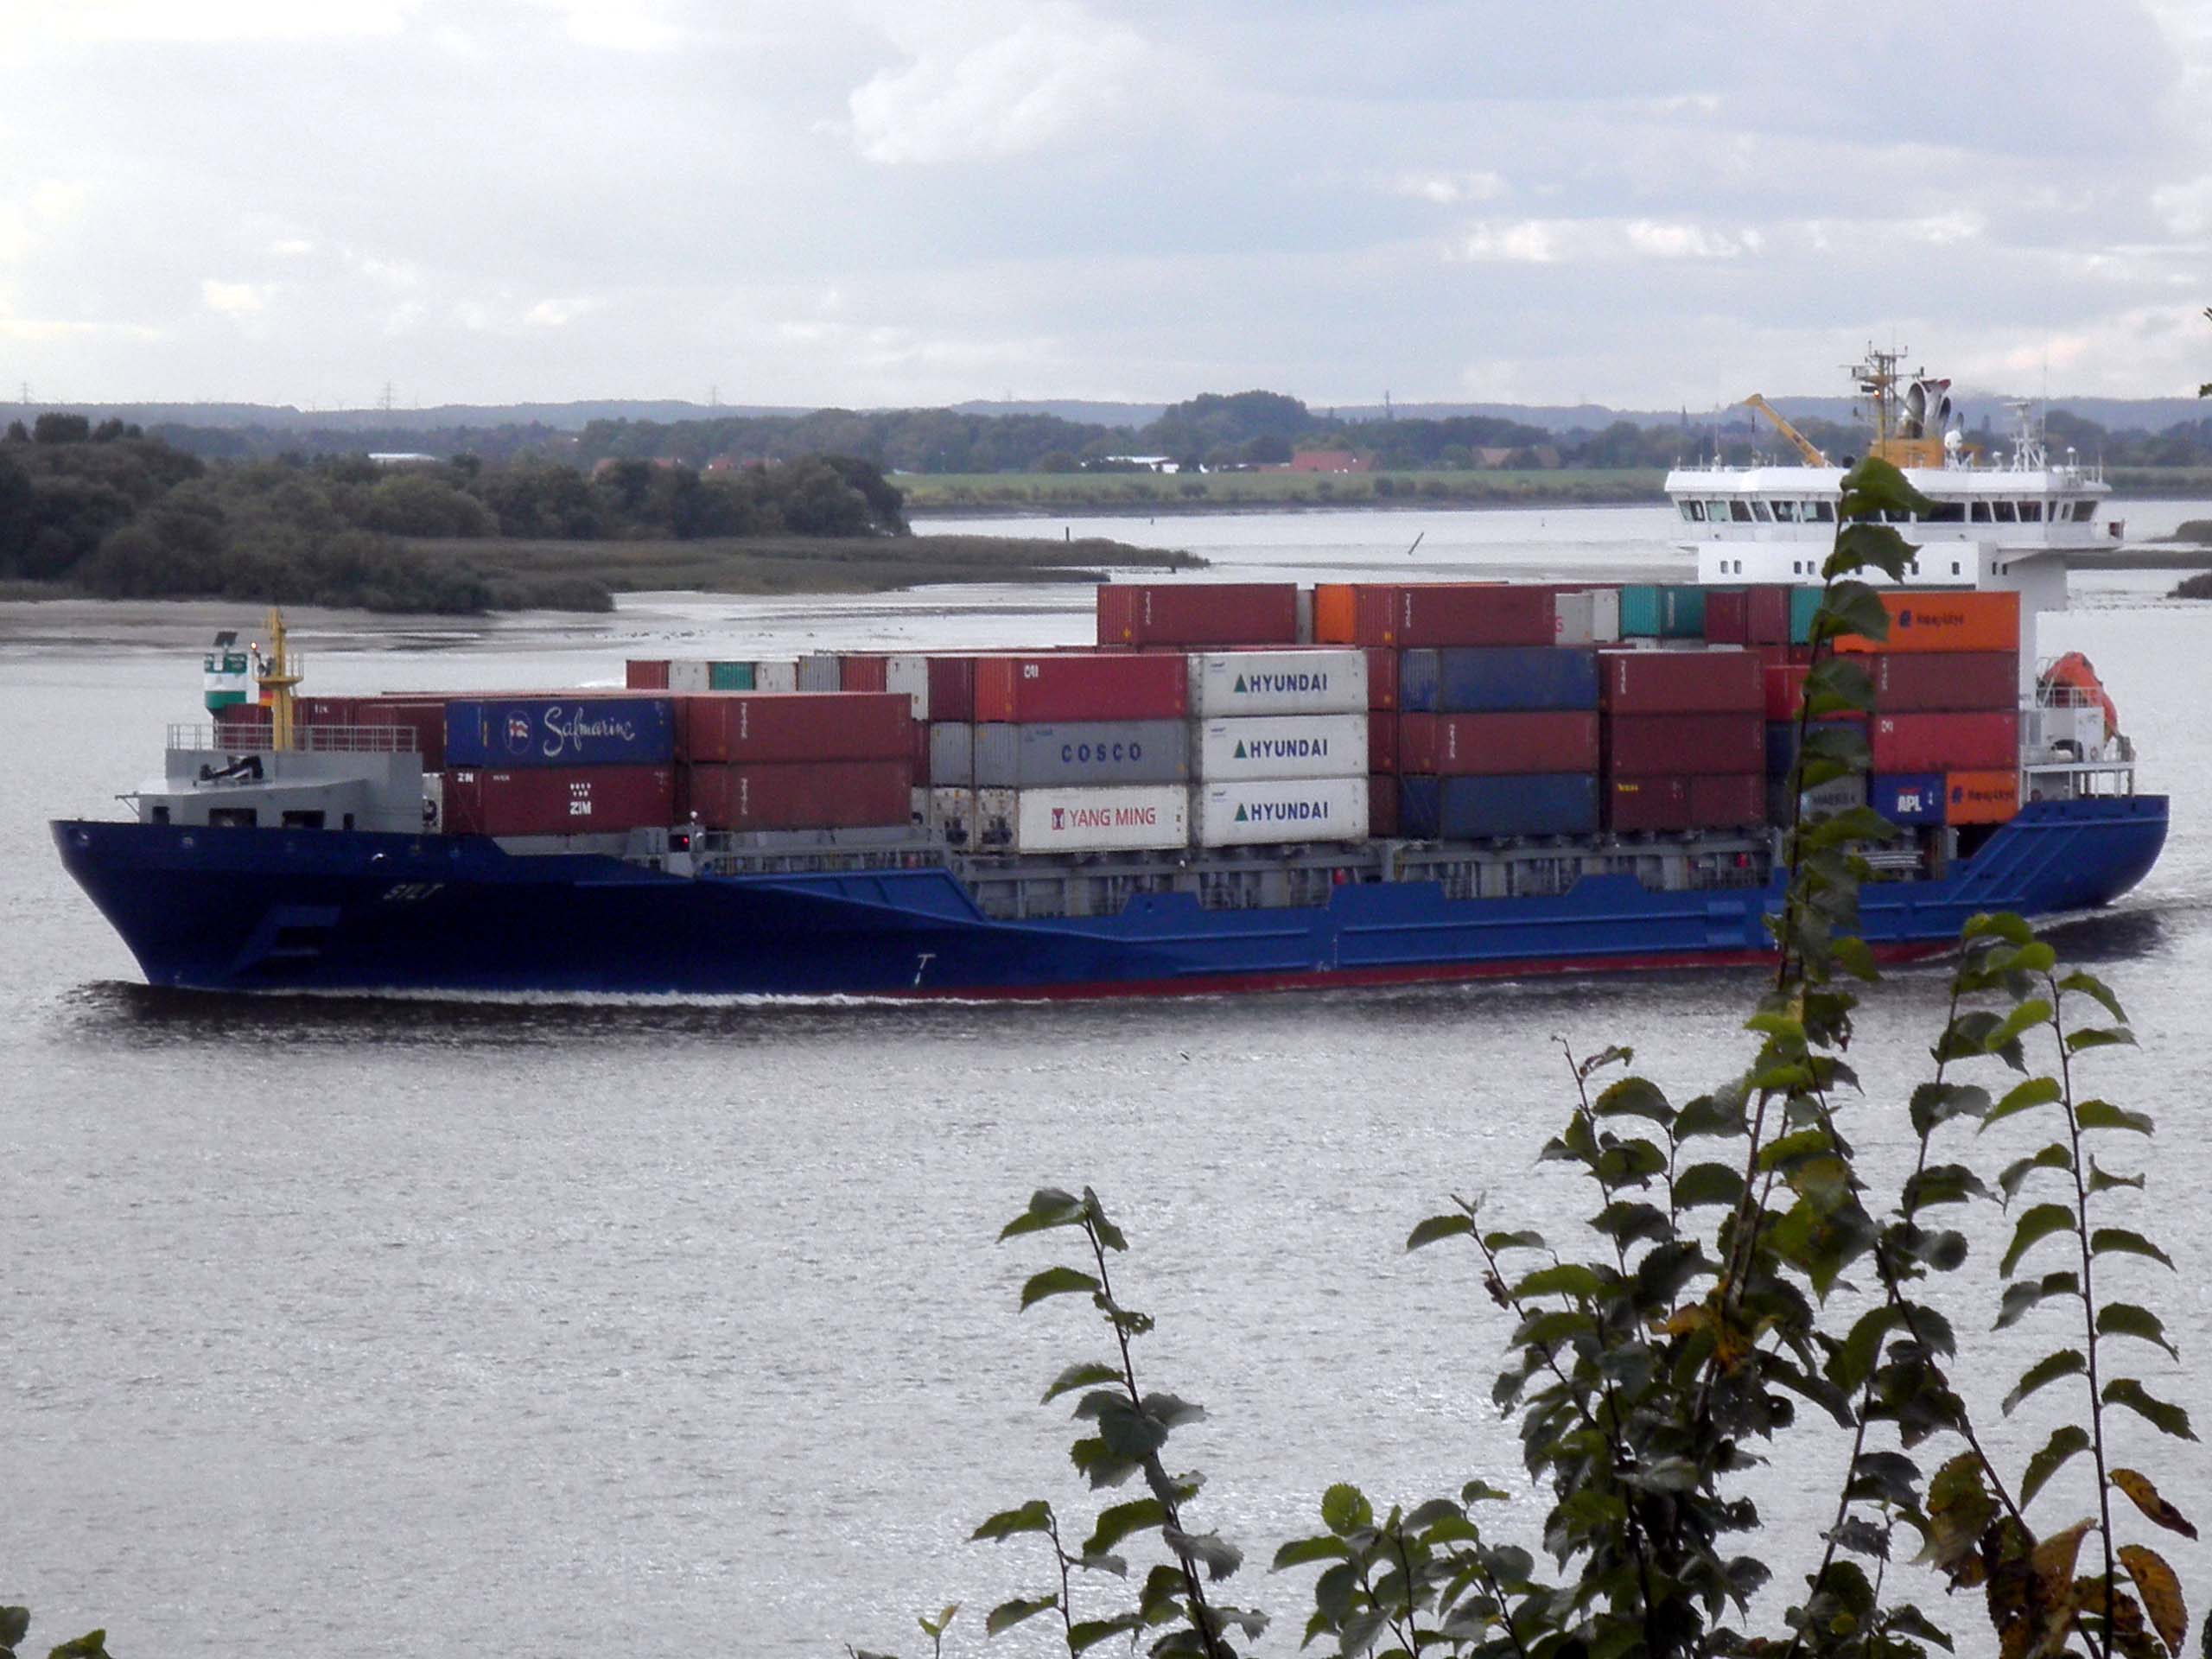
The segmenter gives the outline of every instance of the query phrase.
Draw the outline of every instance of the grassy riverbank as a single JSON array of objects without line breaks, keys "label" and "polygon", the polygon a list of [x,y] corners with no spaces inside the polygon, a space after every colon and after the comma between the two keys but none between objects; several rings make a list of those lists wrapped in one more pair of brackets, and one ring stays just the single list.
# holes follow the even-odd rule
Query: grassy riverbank
[{"label": "grassy riverbank", "polygon": [[1643,468],[1580,468],[1522,471],[1449,471],[1323,474],[1281,472],[1229,472],[1199,474],[1085,473],[1016,473],[972,474],[901,474],[894,480],[912,512],[1160,512],[1328,506],[1494,506],[1662,503],[1663,470]]}]

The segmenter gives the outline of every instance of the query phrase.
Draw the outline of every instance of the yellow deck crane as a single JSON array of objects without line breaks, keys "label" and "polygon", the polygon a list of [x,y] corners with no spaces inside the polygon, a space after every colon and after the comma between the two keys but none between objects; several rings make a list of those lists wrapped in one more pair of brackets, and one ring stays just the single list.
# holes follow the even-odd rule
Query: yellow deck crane
[{"label": "yellow deck crane", "polygon": [[1830,464],[1824,453],[1802,433],[1760,394],[1755,392],[1741,401],[1743,404],[1765,416],[1778,431],[1798,452],[1808,467],[1825,467]]}]

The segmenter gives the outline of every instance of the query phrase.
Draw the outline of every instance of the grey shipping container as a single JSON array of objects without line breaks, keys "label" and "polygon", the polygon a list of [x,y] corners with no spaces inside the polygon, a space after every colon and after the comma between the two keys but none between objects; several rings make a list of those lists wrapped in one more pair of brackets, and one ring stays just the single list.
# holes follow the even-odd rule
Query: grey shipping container
[{"label": "grey shipping container", "polygon": [[1046,724],[979,723],[974,727],[974,781],[978,788],[1026,788],[1182,783],[1191,776],[1189,732],[1180,721],[1065,722]]},{"label": "grey shipping container", "polygon": [[836,691],[842,689],[842,661],[836,655],[830,653],[814,653],[799,657],[797,664],[797,690],[800,691]]},{"label": "grey shipping container", "polygon": [[971,788],[975,782],[974,724],[964,721],[933,721],[929,728],[930,752],[929,777],[932,786]]}]

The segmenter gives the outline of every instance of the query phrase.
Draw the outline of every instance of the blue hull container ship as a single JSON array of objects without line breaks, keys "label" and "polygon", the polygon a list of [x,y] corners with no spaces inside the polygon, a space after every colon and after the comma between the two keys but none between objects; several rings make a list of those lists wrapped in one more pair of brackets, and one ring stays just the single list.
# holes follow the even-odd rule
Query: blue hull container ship
[{"label": "blue hull container ship", "polygon": [[2035,656],[2035,617],[2064,606],[2066,551],[2118,536],[2101,479],[2023,442],[2006,463],[1982,463],[1942,430],[1944,383],[1917,380],[1901,396],[1890,360],[1875,361],[1876,442],[1934,502],[1907,586],[1885,592],[1891,639],[1858,642],[1876,688],[1871,773],[1793,801],[1787,783],[1815,575],[1832,535],[1840,473],[1796,435],[1804,467],[1683,469],[1669,479],[1700,579],[1684,588],[1179,583],[1101,588],[1096,650],[919,658],[865,654],[775,663],[632,663],[627,690],[557,697],[304,699],[276,617],[267,657],[221,636],[206,664],[209,725],[171,728],[163,777],[131,795],[132,821],[54,823],[59,856],[157,985],[218,990],[1013,997],[1185,994],[1758,963],[1770,959],[1783,828],[1794,816],[1869,803],[1902,826],[1861,895],[1863,937],[1890,958],[1936,954],[1984,910],[2048,918],[2106,906],[2145,877],[2164,844],[2167,800],[2134,792],[2134,753],[2087,663]]}]

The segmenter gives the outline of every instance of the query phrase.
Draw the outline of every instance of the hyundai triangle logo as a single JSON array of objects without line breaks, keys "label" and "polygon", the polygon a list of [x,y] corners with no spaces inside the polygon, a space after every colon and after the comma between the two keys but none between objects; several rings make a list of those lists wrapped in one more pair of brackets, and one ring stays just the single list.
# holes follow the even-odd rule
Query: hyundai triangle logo
[{"label": "hyundai triangle logo", "polygon": [[1248,758],[1246,746],[1243,741],[1239,741],[1236,745],[1232,758],[1241,760]]},{"label": "hyundai triangle logo", "polygon": [[1240,804],[1237,809],[1234,821],[1240,823],[1249,822],[1249,816],[1245,805]]},{"label": "hyundai triangle logo", "polygon": [[1247,690],[1247,683],[1244,678],[1240,675],[1236,680],[1233,690],[1235,694],[1244,694]]}]

